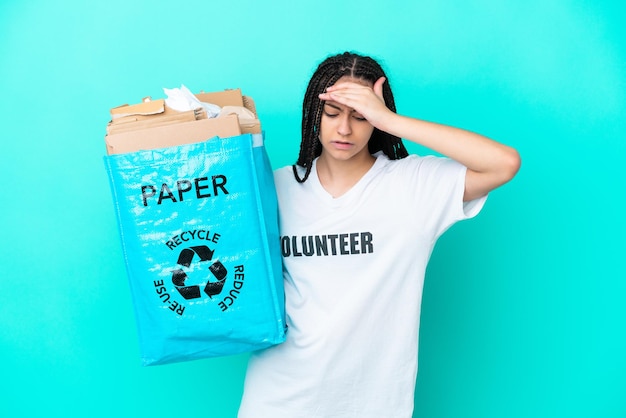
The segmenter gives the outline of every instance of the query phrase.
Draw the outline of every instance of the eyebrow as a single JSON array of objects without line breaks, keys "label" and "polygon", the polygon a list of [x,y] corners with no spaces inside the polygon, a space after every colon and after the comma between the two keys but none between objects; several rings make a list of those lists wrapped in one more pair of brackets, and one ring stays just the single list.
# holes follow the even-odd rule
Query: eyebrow
[{"label": "eyebrow", "polygon": [[[338,106],[328,102],[325,102],[324,106],[328,106],[335,109],[339,111],[343,111],[344,110],[340,107],[338,107]],[[358,113],[355,109],[351,109],[350,113]]]}]

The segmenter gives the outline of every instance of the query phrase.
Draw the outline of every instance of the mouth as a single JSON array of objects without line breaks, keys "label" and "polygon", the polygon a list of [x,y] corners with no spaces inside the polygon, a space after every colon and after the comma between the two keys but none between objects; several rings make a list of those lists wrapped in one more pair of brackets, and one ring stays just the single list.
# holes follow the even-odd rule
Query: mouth
[{"label": "mouth", "polygon": [[337,148],[342,149],[346,149],[352,147],[353,145],[352,143],[344,141],[331,141],[331,144]]}]

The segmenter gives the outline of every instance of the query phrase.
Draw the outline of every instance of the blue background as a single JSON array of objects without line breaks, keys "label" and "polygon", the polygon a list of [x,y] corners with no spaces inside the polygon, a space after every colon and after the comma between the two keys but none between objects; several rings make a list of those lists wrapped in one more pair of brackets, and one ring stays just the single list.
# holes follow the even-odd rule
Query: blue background
[{"label": "blue background", "polygon": [[[439,241],[427,273],[420,334],[420,369],[416,392],[416,417],[626,417],[626,316],[624,186],[626,79],[625,5],[617,1],[377,1],[258,2],[74,1],[6,0],[0,4],[0,116],[2,120],[0,178],[4,180],[0,208],[2,285],[0,289],[0,416],[10,418],[54,415],[104,417],[236,416],[247,355],[144,368],[139,365],[137,337],[110,192],[102,160],[109,108],[146,97],[163,98],[162,89],[185,85],[195,92],[239,87],[254,99],[267,136],[267,146],[273,167],[294,163],[299,145],[300,105],[305,86],[317,63],[328,55],[350,49],[377,57],[388,71],[400,113],[474,130],[517,148],[524,159],[521,171],[511,183],[493,193],[479,218],[456,225]],[[429,152],[411,145],[411,152]]]}]

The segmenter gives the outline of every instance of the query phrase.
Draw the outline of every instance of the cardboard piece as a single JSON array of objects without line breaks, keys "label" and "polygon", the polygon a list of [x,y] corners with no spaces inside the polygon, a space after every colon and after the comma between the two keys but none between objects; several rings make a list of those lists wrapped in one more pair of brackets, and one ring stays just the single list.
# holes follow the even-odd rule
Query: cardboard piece
[{"label": "cardboard piece", "polygon": [[[260,133],[262,128],[258,119],[241,119],[235,114],[226,115],[215,118],[207,118],[206,112],[202,109],[183,112],[178,112],[168,107],[162,98],[157,100],[145,100],[141,103],[130,105],[123,105],[111,109],[111,120],[107,127],[107,134],[105,138],[107,155],[119,154],[145,150],[155,149],[204,141],[216,136],[223,137],[230,137],[239,135],[243,133]],[[228,106],[239,106],[244,107],[257,115],[254,101],[249,97],[243,96],[240,89],[234,89],[208,93],[202,92],[195,95],[200,101],[214,104],[221,107]]]},{"label": "cardboard piece", "polygon": [[122,105],[115,108],[111,109],[110,113],[113,120],[127,116],[132,115],[152,115],[164,112],[165,104],[165,100],[163,99],[153,101],[151,100],[146,100],[141,103],[133,105]]},{"label": "cardboard piece", "polygon": [[150,117],[138,115],[130,115],[116,120],[116,123],[110,123],[107,127],[107,134],[109,135],[136,130],[156,127],[166,125],[203,119],[207,118],[205,111],[201,109],[192,110],[183,112],[172,112],[164,113],[158,117]]}]

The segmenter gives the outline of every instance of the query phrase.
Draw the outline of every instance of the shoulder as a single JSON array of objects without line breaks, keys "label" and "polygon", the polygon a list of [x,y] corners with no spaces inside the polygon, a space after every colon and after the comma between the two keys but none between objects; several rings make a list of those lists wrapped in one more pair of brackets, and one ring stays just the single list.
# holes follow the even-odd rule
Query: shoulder
[{"label": "shoulder", "polygon": [[288,179],[290,177],[295,180],[293,172],[293,166],[289,165],[290,166],[285,166],[277,169],[273,172],[275,180],[279,180],[283,181]]},{"label": "shoulder", "polygon": [[[292,165],[288,165],[277,169],[273,172],[274,176],[274,180],[277,190],[280,191],[291,189],[300,185],[295,178]],[[301,167],[297,167],[301,176],[305,173],[300,172]]]},{"label": "shoulder", "polygon": [[385,179],[385,183],[406,190],[412,190],[415,192],[422,192],[431,193],[440,190],[448,190],[457,186],[455,185],[464,183],[465,171],[465,167],[450,158],[431,155],[423,156],[412,154],[404,158],[397,160],[388,160],[383,166],[381,173]]},{"label": "shoulder", "polygon": [[290,181],[297,182],[294,173],[294,166],[300,176],[304,176],[306,169],[300,166],[296,165],[288,165],[283,167],[278,168],[273,171],[274,177],[283,181]]},{"label": "shoulder", "polygon": [[401,174],[409,172],[418,172],[423,173],[437,171],[445,171],[450,170],[455,171],[463,167],[460,164],[450,158],[431,155],[423,156],[411,154],[404,158],[396,160],[390,160],[384,155],[377,156],[379,160],[382,159],[383,161],[381,165],[384,170],[388,172],[397,172]]}]

